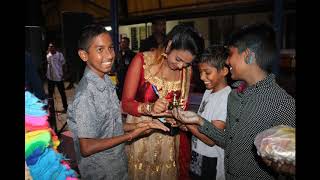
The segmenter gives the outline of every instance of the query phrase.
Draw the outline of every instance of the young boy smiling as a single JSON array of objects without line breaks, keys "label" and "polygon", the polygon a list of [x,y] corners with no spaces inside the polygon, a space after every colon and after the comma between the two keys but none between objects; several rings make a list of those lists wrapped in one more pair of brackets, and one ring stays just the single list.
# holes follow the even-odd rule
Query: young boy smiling
[{"label": "young boy smiling", "polygon": [[[122,124],[120,105],[116,93],[115,87],[107,74],[111,70],[115,57],[112,39],[110,35],[103,26],[97,25],[89,25],[82,30],[79,41],[79,48],[78,53],[80,57],[87,65],[83,76],[76,90],[74,100],[68,109],[68,124],[73,134],[74,143],[81,179],[116,179],[123,180],[128,179],[127,168],[127,158],[124,149],[124,142],[129,141],[141,135],[147,130],[151,128],[161,129],[166,131],[169,129],[159,122],[146,122],[127,124]],[[125,130],[129,133],[124,134]]]}]

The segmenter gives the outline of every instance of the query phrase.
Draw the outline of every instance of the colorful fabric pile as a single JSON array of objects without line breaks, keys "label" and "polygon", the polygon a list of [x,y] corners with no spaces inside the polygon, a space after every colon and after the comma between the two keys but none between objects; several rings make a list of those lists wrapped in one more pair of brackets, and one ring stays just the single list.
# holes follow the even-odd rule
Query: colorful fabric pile
[{"label": "colorful fabric pile", "polygon": [[26,170],[28,178],[36,180],[46,180],[50,179],[61,180],[71,180],[78,179],[75,171],[71,169],[64,156],[57,151],[57,148],[60,142],[54,131],[50,127],[48,121],[48,113],[44,108],[46,104],[42,102],[36,97],[28,91],[25,91],[25,152]]}]

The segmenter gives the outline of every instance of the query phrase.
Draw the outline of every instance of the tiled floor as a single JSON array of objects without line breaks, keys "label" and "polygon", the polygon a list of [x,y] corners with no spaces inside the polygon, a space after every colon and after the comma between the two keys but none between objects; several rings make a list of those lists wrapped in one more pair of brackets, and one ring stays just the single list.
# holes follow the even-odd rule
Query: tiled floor
[{"label": "tiled floor", "polygon": [[[56,104],[54,104],[56,111],[56,119],[57,129],[60,130],[66,121],[67,115],[66,113],[60,113],[63,109],[61,97],[59,92],[57,88],[58,87],[55,87],[54,96],[53,94],[54,102]],[[74,97],[74,95],[75,89],[73,88],[69,90],[65,90],[66,96],[67,96],[67,100],[68,104],[71,103]],[[44,86],[45,92],[48,93],[47,84],[45,81]],[[65,82],[64,84],[66,88],[69,84],[69,82]],[[68,128],[66,125],[65,130],[68,130]]]},{"label": "tiled floor", "polygon": [[[58,148],[59,152],[63,154],[68,160],[70,164],[71,168],[77,170],[77,165],[76,158],[73,145],[72,133],[69,130],[67,124],[63,129],[61,128],[65,125],[67,118],[67,114],[65,113],[60,113],[59,111],[63,110],[62,102],[60,94],[57,88],[55,88],[54,94],[53,96],[54,100],[54,104],[56,111],[55,116],[56,114],[56,118],[57,132],[61,132],[61,135],[59,136],[60,144]],[[66,95],[68,104],[72,102],[74,95],[75,90],[74,88],[69,90],[65,90]],[[47,84],[45,81],[44,86],[45,92],[48,93]],[[69,84],[70,83],[66,82],[64,84],[66,88]]]}]

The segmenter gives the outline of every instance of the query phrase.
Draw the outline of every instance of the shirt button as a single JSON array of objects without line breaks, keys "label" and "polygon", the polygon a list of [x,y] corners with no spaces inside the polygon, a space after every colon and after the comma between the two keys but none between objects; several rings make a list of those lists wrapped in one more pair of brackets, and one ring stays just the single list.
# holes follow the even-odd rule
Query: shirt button
[{"label": "shirt button", "polygon": [[230,135],[229,139],[232,140],[233,139]]}]

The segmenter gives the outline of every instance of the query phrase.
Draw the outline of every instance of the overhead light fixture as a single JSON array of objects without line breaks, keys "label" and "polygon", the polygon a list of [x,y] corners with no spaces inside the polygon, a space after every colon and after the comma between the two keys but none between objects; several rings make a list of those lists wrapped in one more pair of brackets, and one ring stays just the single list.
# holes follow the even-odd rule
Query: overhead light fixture
[{"label": "overhead light fixture", "polygon": [[104,28],[108,31],[111,31],[112,29],[112,27],[111,26],[107,26]]}]

